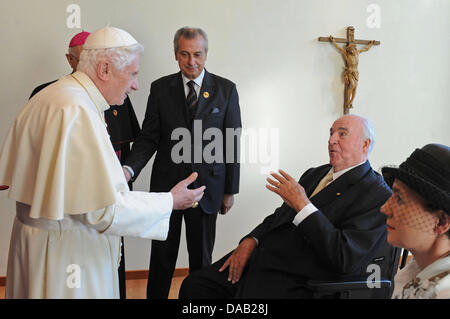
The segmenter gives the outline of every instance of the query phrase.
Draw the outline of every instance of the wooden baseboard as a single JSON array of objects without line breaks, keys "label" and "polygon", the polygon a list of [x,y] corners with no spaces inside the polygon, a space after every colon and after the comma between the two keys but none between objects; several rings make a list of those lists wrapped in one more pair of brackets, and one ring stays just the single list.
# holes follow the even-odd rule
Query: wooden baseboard
[{"label": "wooden baseboard", "polygon": [[[125,272],[127,273],[125,274],[126,280],[134,280],[147,279],[148,277],[148,270],[130,270]],[[176,269],[175,269],[173,277],[184,277],[188,275],[189,273],[189,268],[178,268]],[[0,286],[5,286],[6,284],[6,277],[4,276],[0,276]]]},{"label": "wooden baseboard", "polygon": [[[132,280],[147,279],[148,277],[148,270],[129,270],[131,271],[126,271],[126,280]],[[189,273],[189,268],[178,268],[176,269],[175,269],[173,277],[184,277],[188,275]]]}]

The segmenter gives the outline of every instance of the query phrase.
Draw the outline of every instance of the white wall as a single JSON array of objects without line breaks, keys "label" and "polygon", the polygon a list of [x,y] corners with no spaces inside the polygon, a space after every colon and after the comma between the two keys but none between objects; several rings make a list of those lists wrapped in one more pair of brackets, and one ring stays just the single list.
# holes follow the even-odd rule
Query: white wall
[{"label": "white wall", "polygon": [[[342,112],[343,86],[340,77],[344,61],[331,44],[316,41],[319,36],[345,37],[347,26],[354,25],[356,38],[381,40],[381,44],[360,55],[360,78],[354,112],[372,118],[377,131],[377,143],[370,159],[375,170],[386,164],[399,164],[416,148],[431,142],[450,144],[449,104],[450,0],[337,0],[240,0],[148,1],[102,0],[92,1],[78,0],[5,1],[0,2],[0,13],[2,53],[0,83],[1,100],[0,137],[2,142],[14,118],[35,86],[63,75],[70,71],[64,56],[68,40],[81,29],[69,29],[66,24],[68,4],[77,3],[81,9],[81,28],[92,31],[108,24],[127,30],[147,48],[141,60],[140,89],[131,96],[139,121],[143,120],[150,83],[159,77],[178,71],[172,50],[173,33],[182,25],[201,26],[209,35],[209,54],[206,66],[209,71],[230,79],[237,83],[242,113],[244,129],[279,128],[278,154],[272,154],[281,167],[297,178],[307,168],[327,162],[326,144],[330,125]],[[216,246],[213,258],[218,259],[235,247],[239,239],[282,203],[280,199],[264,188],[266,175],[259,172],[264,163],[250,163],[246,157],[241,169],[241,191],[228,215],[218,217]],[[5,276],[10,233],[14,214],[14,205],[5,192],[0,192],[0,276]],[[150,241],[126,238],[126,269],[147,269],[149,260]],[[380,7],[380,28],[369,28],[366,20],[373,14],[366,10],[371,3]],[[135,190],[148,190],[151,166],[149,163],[135,184]],[[188,267],[186,245],[182,240],[177,267]]]}]

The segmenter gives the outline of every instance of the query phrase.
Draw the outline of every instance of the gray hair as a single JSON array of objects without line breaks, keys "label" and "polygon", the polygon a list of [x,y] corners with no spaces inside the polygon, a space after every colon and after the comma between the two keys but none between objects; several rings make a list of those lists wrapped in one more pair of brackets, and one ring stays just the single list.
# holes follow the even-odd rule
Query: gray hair
[{"label": "gray hair", "polygon": [[362,137],[364,141],[368,139],[370,139],[370,144],[368,150],[368,154],[370,154],[375,144],[376,136],[374,127],[372,121],[365,117],[360,115],[351,114],[347,114],[341,117],[341,118],[349,116],[353,116],[357,117],[362,120],[363,128]]},{"label": "gray hair", "polygon": [[80,58],[77,70],[81,71],[87,74],[93,74],[99,62],[106,60],[112,62],[117,70],[121,70],[130,64],[134,58],[138,55],[143,52],[144,48],[141,44],[137,43],[130,46],[113,48],[103,49],[83,49],[80,55]]},{"label": "gray hair", "polygon": [[201,28],[183,27],[176,31],[174,38],[174,48],[175,52],[178,52],[179,46],[179,37],[183,37],[187,39],[193,39],[197,37],[199,35],[201,35],[205,41],[205,51],[207,54],[208,50],[208,38],[206,32],[204,32]]}]

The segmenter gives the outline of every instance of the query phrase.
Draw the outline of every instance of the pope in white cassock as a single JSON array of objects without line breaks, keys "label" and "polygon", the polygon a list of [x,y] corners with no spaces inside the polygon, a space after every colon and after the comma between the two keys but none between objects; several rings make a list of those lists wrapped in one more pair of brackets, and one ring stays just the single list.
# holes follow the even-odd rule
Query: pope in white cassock
[{"label": "pope in white cassock", "polygon": [[162,240],[166,239],[172,210],[189,208],[203,196],[204,186],[193,190],[186,187],[196,179],[196,173],[179,183],[169,193],[153,193],[130,191],[119,162],[109,139],[103,113],[111,105],[121,105],[127,94],[138,89],[137,76],[139,68],[139,55],[144,49],[129,33],[117,28],[105,27],[91,34],[84,45],[77,72],[62,78],[35,95],[22,109],[9,131],[0,153],[0,185],[9,186],[8,197],[16,201],[16,214],[11,237],[7,271],[6,298],[119,298],[118,269],[120,258],[120,235]]}]

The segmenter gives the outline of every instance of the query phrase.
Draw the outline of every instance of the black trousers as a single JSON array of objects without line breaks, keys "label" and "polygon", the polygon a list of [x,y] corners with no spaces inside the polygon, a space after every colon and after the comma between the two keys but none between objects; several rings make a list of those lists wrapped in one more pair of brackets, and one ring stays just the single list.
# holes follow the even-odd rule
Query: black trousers
[{"label": "black trousers", "polygon": [[296,286],[291,283],[298,280],[282,272],[266,269],[264,265],[260,265],[259,253],[257,248],[248,261],[240,279],[237,283],[233,284],[227,280],[229,273],[228,268],[221,272],[219,270],[231,254],[231,252],[218,261],[211,265],[201,269],[191,274],[185,278],[180,288],[179,299],[305,299],[312,298],[312,294],[306,287],[306,282],[299,282]]},{"label": "black trousers", "polygon": [[213,264],[198,271],[192,273],[187,277],[184,280],[180,288],[179,295],[179,299],[229,299],[234,298],[237,294],[240,282],[233,284],[227,280],[229,274],[228,269],[220,273],[219,270],[231,253],[229,253],[221,259]]},{"label": "black trousers", "polygon": [[189,272],[191,273],[195,271],[211,264],[212,260],[212,255],[215,239],[217,214],[205,214],[200,207],[187,209],[183,211],[174,211],[171,216],[169,230],[167,239],[164,241],[152,240],[149,270],[149,274],[147,286],[147,298],[164,299],[168,298],[171,283],[176,264],[180,242],[182,221],[184,219],[185,223],[187,247],[189,256]]},{"label": "black trousers", "polygon": [[125,263],[124,244],[124,239],[125,238],[121,237],[121,259],[120,264],[118,269],[119,277],[119,283],[120,299],[126,299],[126,280]]}]

